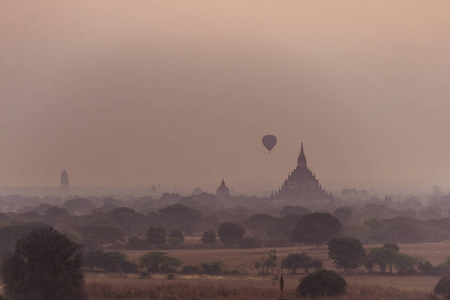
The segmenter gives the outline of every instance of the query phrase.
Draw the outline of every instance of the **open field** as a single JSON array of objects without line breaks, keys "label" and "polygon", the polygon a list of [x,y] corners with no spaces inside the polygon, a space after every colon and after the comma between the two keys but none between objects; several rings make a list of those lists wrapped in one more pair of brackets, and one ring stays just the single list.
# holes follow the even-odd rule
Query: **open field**
[{"label": "open field", "polygon": [[[203,261],[208,262],[220,260],[224,262],[227,270],[235,270],[252,274],[256,274],[253,264],[262,257],[267,255],[271,248],[259,248],[255,249],[200,249],[178,250],[161,250],[177,258],[181,259],[184,264],[196,264]],[[430,261],[434,265],[444,262],[450,255],[450,243],[422,243],[420,244],[400,244],[400,252],[421,258],[421,259]],[[318,249],[313,246],[287,247],[281,248],[276,248],[279,262],[290,253],[300,252],[303,251],[314,258],[318,258],[324,260],[324,268],[329,269],[334,269],[332,261],[328,259],[328,248],[324,245]],[[132,260],[136,259],[148,252],[147,250],[129,250],[124,252]],[[365,245],[366,249],[383,246],[381,245]]]},{"label": "open field", "polygon": [[[220,260],[224,262],[226,270],[230,271],[237,270],[241,275],[219,276],[184,275],[176,274],[174,280],[167,280],[164,275],[153,275],[151,279],[139,279],[139,275],[133,274],[124,275],[96,273],[86,273],[86,280],[92,291],[98,291],[106,289],[127,291],[130,298],[116,298],[120,299],[163,299],[176,294],[182,299],[192,299],[193,288],[197,291],[197,299],[276,299],[278,291],[277,286],[272,284],[272,275],[258,276],[252,264],[268,253],[271,248],[260,248],[258,249],[213,249],[191,250],[166,250],[170,255],[182,260],[184,264],[197,264],[203,261],[208,262]],[[369,275],[363,269],[344,275],[349,286],[347,295],[341,299],[430,299],[430,294],[439,279],[437,276],[429,276]],[[400,252],[416,256],[435,264],[442,262],[450,255],[450,243],[425,243],[423,244],[406,244],[400,245]],[[310,246],[298,247],[276,248],[279,262],[289,253],[304,251],[309,255],[317,258],[324,259],[324,268],[335,269],[327,256],[327,246],[318,249]],[[285,286],[288,299],[294,299],[294,290],[303,274],[285,274]],[[124,251],[132,261],[136,259],[149,251]],[[131,297],[132,290],[139,291],[145,294],[140,298],[139,294]],[[365,248],[377,247],[381,245],[370,245]],[[99,299],[117,299],[108,297]]]},{"label": "open field", "polygon": [[[278,288],[258,288],[250,286],[242,285],[235,287],[208,285],[209,284],[198,285],[194,285],[188,282],[183,282],[179,283],[170,283],[160,284],[156,286],[140,288],[120,287],[113,287],[112,285],[95,283],[88,285],[89,300],[118,299],[125,299],[142,300],[146,299],[163,300],[196,299],[201,300],[213,299],[216,300],[273,300],[278,299],[279,293]],[[404,291],[394,288],[382,288],[377,286],[349,284],[346,295],[338,297],[332,298],[338,300],[377,300],[381,299],[400,300],[435,300],[440,299],[432,297],[430,293],[413,291]],[[292,300],[297,299],[294,289],[285,289],[285,295],[287,300]],[[317,299],[326,299],[319,296]]]}]

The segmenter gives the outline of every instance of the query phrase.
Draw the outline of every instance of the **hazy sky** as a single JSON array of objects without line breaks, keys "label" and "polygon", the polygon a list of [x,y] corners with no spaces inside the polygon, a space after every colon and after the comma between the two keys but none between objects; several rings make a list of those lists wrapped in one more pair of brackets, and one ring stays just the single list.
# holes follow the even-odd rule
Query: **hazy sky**
[{"label": "hazy sky", "polygon": [[[147,0],[119,1],[106,0],[32,1],[0,0],[0,185],[57,185],[61,169],[67,169],[72,186],[147,187],[156,182],[166,186],[199,186],[207,190],[217,187],[223,176],[228,185],[238,188],[251,184],[277,188],[295,166],[302,140],[309,165],[326,188],[372,186],[437,185],[450,186],[450,1],[334,1],[151,1]],[[278,136],[278,144],[269,155],[260,140],[265,133]]]}]

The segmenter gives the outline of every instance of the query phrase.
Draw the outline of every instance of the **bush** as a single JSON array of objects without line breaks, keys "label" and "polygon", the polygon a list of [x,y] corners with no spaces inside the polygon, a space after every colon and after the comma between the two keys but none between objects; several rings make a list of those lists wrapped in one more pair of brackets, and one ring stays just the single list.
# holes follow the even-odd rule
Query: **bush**
[{"label": "bush", "polygon": [[216,261],[214,262],[202,262],[201,261],[200,266],[202,269],[202,273],[210,275],[216,275],[221,273],[224,265],[222,261]]},{"label": "bush", "polygon": [[201,268],[199,266],[193,265],[186,265],[181,269],[180,273],[185,274],[200,274],[201,272]]},{"label": "bush", "polygon": [[308,297],[315,298],[319,296],[324,296],[331,297],[340,295],[345,294],[347,284],[344,278],[338,274],[332,271],[325,270],[321,270],[314,273],[303,278],[297,288],[297,293],[302,297],[310,296]]},{"label": "bush", "polygon": [[166,253],[157,251],[153,251],[144,255],[138,259],[139,265],[141,267],[147,267],[147,272],[152,273],[168,273],[175,272],[177,267],[178,267],[182,264],[181,260],[170,256]]},{"label": "bush", "polygon": [[434,293],[438,294],[449,295],[450,293],[450,278],[447,276],[442,276],[439,281],[436,285],[434,289]]}]

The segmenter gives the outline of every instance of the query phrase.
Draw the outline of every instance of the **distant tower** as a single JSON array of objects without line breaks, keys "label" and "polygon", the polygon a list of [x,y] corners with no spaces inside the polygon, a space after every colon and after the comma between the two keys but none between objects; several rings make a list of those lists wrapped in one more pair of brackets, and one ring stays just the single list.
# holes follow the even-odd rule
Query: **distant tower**
[{"label": "distant tower", "polygon": [[60,181],[60,195],[66,195],[68,194],[69,184],[69,180],[68,175],[65,169],[61,172]]},{"label": "distant tower", "polygon": [[306,167],[307,165],[306,161],[306,157],[304,153],[303,145],[303,141],[301,144],[301,149],[300,154],[298,158],[297,165],[299,167]]},{"label": "distant tower", "polygon": [[229,198],[229,189],[225,184],[224,179],[222,179],[221,184],[218,188],[217,191],[217,199],[221,201],[226,200]]}]

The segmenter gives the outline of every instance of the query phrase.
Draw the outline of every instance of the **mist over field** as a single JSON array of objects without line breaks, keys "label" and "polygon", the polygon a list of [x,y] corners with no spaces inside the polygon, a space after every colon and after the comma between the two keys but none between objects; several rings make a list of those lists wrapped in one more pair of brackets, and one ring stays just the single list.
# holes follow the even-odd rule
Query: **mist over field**
[{"label": "mist over field", "polygon": [[[311,280],[318,280],[322,293],[344,293],[343,299],[442,299],[450,288],[450,207],[450,87],[450,22],[448,1],[286,1],[84,1],[8,1],[0,1],[0,163],[0,299],[133,299],[293,299],[313,294]],[[324,291],[327,286],[337,287],[333,292]]]}]

